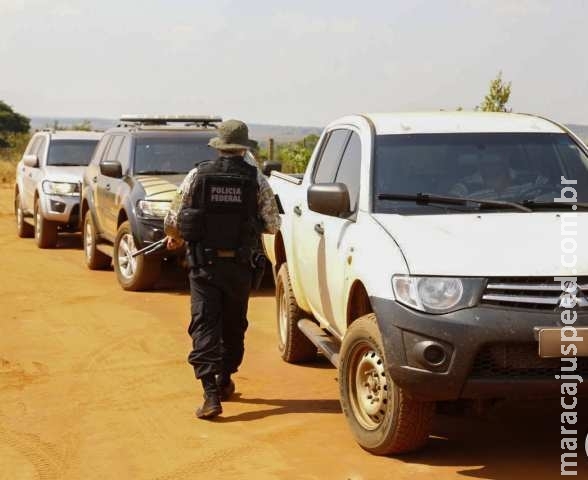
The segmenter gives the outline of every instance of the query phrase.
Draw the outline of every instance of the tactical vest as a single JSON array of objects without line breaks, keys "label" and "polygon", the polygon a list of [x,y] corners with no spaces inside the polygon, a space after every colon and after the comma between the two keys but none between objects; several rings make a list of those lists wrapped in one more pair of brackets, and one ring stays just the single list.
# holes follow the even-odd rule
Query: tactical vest
[{"label": "tactical vest", "polygon": [[258,217],[258,188],[256,167],[248,164],[240,157],[221,157],[216,160],[199,164],[195,182],[192,186],[192,208],[185,208],[180,212],[179,225],[181,234],[185,240],[203,249],[220,250],[238,250],[246,248],[254,249],[258,244],[260,232]]}]

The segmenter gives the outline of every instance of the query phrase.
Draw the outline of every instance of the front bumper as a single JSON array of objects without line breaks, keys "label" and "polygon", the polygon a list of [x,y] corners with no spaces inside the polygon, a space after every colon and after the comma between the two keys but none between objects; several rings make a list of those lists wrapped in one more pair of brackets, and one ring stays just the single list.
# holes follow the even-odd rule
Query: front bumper
[{"label": "front bumper", "polygon": [[[392,300],[372,296],[371,301],[377,317],[384,345],[384,353],[390,374],[396,383],[417,398],[424,400],[455,400],[461,398],[543,398],[560,396],[561,381],[554,377],[560,374],[560,359],[545,359],[539,357],[535,327],[561,327],[559,312],[552,312],[485,306],[467,309],[443,315],[433,315],[414,311]],[[423,346],[436,345],[446,353],[445,358],[434,366],[422,359]],[[588,396],[588,357],[578,358],[577,371],[563,373],[583,375],[587,380],[577,386],[581,396]],[[575,326],[588,327],[588,312],[579,312]]]},{"label": "front bumper", "polygon": [[[148,218],[142,217],[137,217],[136,221],[137,227],[134,231],[135,233],[135,241],[137,249],[142,249],[162,239],[166,236],[164,230],[164,224],[163,219]],[[149,255],[156,257],[165,257],[169,258],[174,257],[181,257],[185,255],[185,248],[181,248],[177,250],[172,250],[162,249]]]},{"label": "front bumper", "polygon": [[79,229],[80,225],[80,195],[69,196],[48,194],[42,193],[39,198],[42,214],[45,219],[68,226],[73,229]]},{"label": "front bumper", "polygon": [[135,240],[137,244],[137,248],[143,248],[151,244],[160,240],[165,237],[163,219],[154,219],[141,217],[137,217],[137,228],[135,232]]}]

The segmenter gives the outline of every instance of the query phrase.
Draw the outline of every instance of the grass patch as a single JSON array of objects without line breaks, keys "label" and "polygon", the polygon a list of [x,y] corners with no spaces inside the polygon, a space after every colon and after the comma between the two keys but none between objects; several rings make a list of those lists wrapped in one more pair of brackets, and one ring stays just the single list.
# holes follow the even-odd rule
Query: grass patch
[{"label": "grass patch", "polygon": [[16,162],[0,161],[0,184],[9,184],[14,183],[16,174]]},{"label": "grass patch", "polygon": [[16,169],[16,165],[20,160],[27,145],[32,135],[28,134],[8,134],[1,139],[9,146],[0,148],[0,184],[10,184],[15,181]]}]

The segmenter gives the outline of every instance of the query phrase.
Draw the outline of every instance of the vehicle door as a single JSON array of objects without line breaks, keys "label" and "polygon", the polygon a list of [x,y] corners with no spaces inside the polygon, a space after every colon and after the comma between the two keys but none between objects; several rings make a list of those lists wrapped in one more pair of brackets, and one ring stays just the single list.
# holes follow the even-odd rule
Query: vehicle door
[{"label": "vehicle door", "polygon": [[351,131],[333,182],[346,185],[350,199],[350,212],[344,218],[325,215],[321,215],[321,223],[323,240],[321,244],[325,248],[319,248],[317,262],[317,271],[319,272],[318,289],[321,295],[321,314],[331,327],[342,334],[346,331],[347,315],[345,297],[352,280],[351,272],[357,235],[356,221],[358,210],[360,186],[361,151],[362,147],[360,137],[355,131]]},{"label": "vehicle door", "polygon": [[91,161],[86,170],[84,176],[83,189],[91,190],[91,194],[82,192],[85,198],[92,197],[92,207],[97,230],[101,233],[104,228],[102,222],[102,214],[98,191],[98,181],[101,174],[100,171],[100,164],[109,146],[112,139],[112,135],[105,135],[100,141],[97,146]]},{"label": "vehicle door", "polygon": [[[306,194],[299,204],[294,206],[293,224],[293,249],[296,260],[295,265],[295,274],[314,315],[320,320],[325,320],[322,303],[320,285],[325,282],[325,272],[318,269],[325,264],[318,259],[324,257],[325,239],[322,229],[325,216],[309,209]],[[348,139],[350,131],[342,129],[335,129],[327,133],[322,142],[316,162],[310,178],[310,183],[322,183],[333,182],[339,165],[340,159]]]},{"label": "vehicle door", "polygon": [[122,142],[118,151],[116,160],[121,164],[122,178],[113,178],[110,183],[111,187],[109,193],[109,197],[107,205],[108,211],[107,218],[109,231],[116,232],[117,230],[118,216],[123,204],[124,199],[127,198],[130,190],[129,184],[125,180],[129,173],[130,163],[130,136],[122,136]]},{"label": "vehicle door", "polygon": [[[33,207],[34,189],[32,177],[34,168],[27,166],[21,161],[19,174],[21,177],[21,185],[22,189],[21,194],[21,200],[23,209],[28,212],[33,212]],[[36,154],[39,145],[41,141],[41,136],[37,136],[31,140],[31,142],[25,152],[25,155]]]},{"label": "vehicle door", "polygon": [[[114,240],[117,228],[116,224],[118,212],[115,213],[116,195],[122,181],[122,178],[116,178],[104,175],[101,172],[98,177],[98,185],[97,192],[101,218],[102,232],[110,240]],[[103,157],[102,161],[115,162],[119,160],[119,154],[125,135],[113,135],[112,139]]]}]

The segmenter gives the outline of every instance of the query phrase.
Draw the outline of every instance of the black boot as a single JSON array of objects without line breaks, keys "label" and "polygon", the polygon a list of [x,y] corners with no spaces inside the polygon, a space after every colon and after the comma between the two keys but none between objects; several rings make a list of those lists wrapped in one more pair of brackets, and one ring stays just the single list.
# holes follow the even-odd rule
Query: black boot
[{"label": "black boot", "polygon": [[235,383],[231,379],[229,373],[222,373],[216,377],[216,383],[221,401],[225,401],[229,400],[235,391]]},{"label": "black boot", "polygon": [[222,413],[222,406],[220,400],[218,389],[216,383],[214,374],[209,374],[201,379],[204,390],[204,404],[196,410],[196,417],[203,419],[210,419],[215,417]]}]

